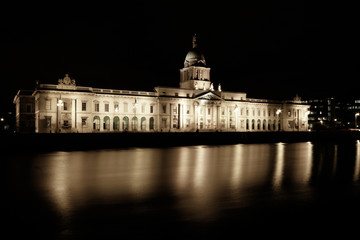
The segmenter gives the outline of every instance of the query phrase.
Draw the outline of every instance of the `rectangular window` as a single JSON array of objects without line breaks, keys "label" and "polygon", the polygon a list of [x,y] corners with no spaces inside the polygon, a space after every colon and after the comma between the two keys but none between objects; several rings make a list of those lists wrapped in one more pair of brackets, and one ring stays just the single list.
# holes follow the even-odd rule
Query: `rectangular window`
[{"label": "rectangular window", "polygon": [[27,113],[31,113],[32,112],[32,108],[31,104],[26,104],[26,111]]},{"label": "rectangular window", "polygon": [[66,111],[68,110],[68,106],[67,102],[64,101],[63,104],[63,110]]},{"label": "rectangular window", "polygon": [[119,111],[119,104],[118,103],[114,103],[114,111],[117,112]]},{"label": "rectangular window", "polygon": [[82,127],[86,127],[87,123],[87,118],[83,117],[82,120]]},{"label": "rectangular window", "polygon": [[168,119],[164,118],[162,120],[162,128],[167,128],[167,120]]},{"label": "rectangular window", "polygon": [[190,105],[187,105],[186,108],[186,114],[190,114]]},{"label": "rectangular window", "polygon": [[63,125],[64,127],[68,127],[69,125],[69,124],[68,120],[64,120]]},{"label": "rectangular window", "polygon": [[46,127],[51,128],[51,116],[45,116],[46,122]]},{"label": "rectangular window", "polygon": [[46,110],[51,110],[51,100],[46,100],[45,107]]},{"label": "rectangular window", "polygon": [[208,115],[212,114],[211,113],[211,108],[208,108]]},{"label": "rectangular window", "polygon": [[128,111],[128,104],[126,103],[122,104],[124,105],[124,112],[127,113]]},{"label": "rectangular window", "polygon": [[152,104],[150,107],[150,113],[153,113],[154,112],[154,108]]},{"label": "rectangular window", "polygon": [[164,104],[162,105],[163,111],[164,115],[166,112],[166,104]]},{"label": "rectangular window", "polygon": [[86,111],[86,102],[82,102],[82,111]]},{"label": "rectangular window", "polygon": [[99,112],[99,103],[95,103],[95,112]]},{"label": "rectangular window", "polygon": [[107,102],[105,105],[105,112],[109,112],[109,104]]}]

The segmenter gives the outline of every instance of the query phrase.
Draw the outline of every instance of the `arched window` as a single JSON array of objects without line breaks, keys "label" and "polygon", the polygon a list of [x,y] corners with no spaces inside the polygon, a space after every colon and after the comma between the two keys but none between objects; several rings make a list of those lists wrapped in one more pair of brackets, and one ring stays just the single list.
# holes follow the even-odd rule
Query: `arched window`
[{"label": "arched window", "polygon": [[119,117],[115,116],[113,120],[113,130],[115,131],[119,131],[120,123]]},{"label": "arched window", "polygon": [[143,117],[141,119],[141,129],[142,131],[146,130],[146,119],[147,118]]},{"label": "arched window", "polygon": [[101,131],[100,130],[100,117],[98,116],[94,116],[93,121],[93,130]]},{"label": "arched window", "polygon": [[271,130],[271,120],[268,120],[268,130]]},{"label": "arched window", "polygon": [[106,117],[105,115],[103,125],[104,130],[110,130],[110,119],[107,115]]},{"label": "arched window", "polygon": [[249,119],[247,119],[246,122],[246,130],[249,130]]},{"label": "arched window", "polygon": [[252,123],[252,130],[256,129],[255,128],[255,120],[253,118]]},{"label": "arched window", "polygon": [[128,131],[129,129],[129,119],[126,115],[124,118],[123,116],[123,131]]},{"label": "arched window", "polygon": [[263,130],[266,130],[266,120],[263,120]]},{"label": "arched window", "polygon": [[133,117],[132,120],[131,124],[132,130],[133,131],[137,131],[138,121],[137,117]]},{"label": "arched window", "polygon": [[259,118],[257,121],[257,130],[261,130],[261,121]]},{"label": "arched window", "polygon": [[149,128],[150,130],[154,130],[154,119],[152,116],[149,120]]},{"label": "arched window", "polygon": [[274,120],[273,123],[273,129],[275,132],[276,128],[276,120]]}]

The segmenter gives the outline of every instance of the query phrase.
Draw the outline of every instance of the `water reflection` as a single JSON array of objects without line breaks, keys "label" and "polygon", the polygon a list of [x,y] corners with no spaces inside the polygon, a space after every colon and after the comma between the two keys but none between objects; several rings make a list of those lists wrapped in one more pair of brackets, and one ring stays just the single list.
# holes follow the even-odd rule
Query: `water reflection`
[{"label": "water reflection", "polygon": [[356,146],[356,156],[355,165],[354,176],[353,180],[356,182],[357,181],[359,181],[360,175],[360,141],[358,140],[357,139]]},{"label": "water reflection", "polygon": [[284,143],[280,143],[276,144],[276,150],[275,167],[273,181],[273,187],[275,191],[279,191],[280,190],[283,178],[284,165],[284,161],[285,153],[284,155],[285,148]]},{"label": "water reflection", "polygon": [[285,198],[290,191],[311,196],[313,185],[325,180],[351,177],[353,181],[359,181],[360,173],[360,142],[349,148],[342,145],[315,145],[309,142],[302,143],[246,144],[219,146],[202,146],[178,147],[163,149],[154,148],[77,152],[61,152],[39,155],[33,165],[32,175],[37,189],[52,204],[64,221],[68,221],[80,209],[89,208],[96,205],[119,204],[131,202],[140,203],[163,195],[171,196],[174,200],[169,208],[176,209],[185,220],[193,220],[216,219],[222,211],[228,209],[241,208],[269,201],[274,201],[280,196]]}]

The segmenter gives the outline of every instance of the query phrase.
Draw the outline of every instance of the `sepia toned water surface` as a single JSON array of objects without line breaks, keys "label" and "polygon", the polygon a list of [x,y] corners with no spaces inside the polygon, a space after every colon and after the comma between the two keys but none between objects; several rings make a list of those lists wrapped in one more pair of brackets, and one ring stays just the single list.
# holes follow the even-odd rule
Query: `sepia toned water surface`
[{"label": "sepia toned water surface", "polygon": [[4,196],[2,202],[7,224],[2,227],[16,238],[25,235],[48,239],[132,239],[136,238],[147,239],[228,239],[235,234],[240,237],[251,236],[263,236],[264,232],[269,236],[287,238],[313,236],[323,237],[337,235],[343,237],[354,233],[359,225],[360,201],[360,142],[349,142],[341,144],[301,142],[301,143],[246,144],[216,146],[191,146],[164,148],[137,148],[89,151],[54,152],[44,153],[15,153],[6,157],[3,169]]}]

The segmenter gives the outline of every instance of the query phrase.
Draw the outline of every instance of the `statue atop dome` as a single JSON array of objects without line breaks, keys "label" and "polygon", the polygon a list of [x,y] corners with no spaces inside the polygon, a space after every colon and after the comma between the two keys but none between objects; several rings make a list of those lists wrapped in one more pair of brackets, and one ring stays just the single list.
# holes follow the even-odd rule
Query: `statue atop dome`
[{"label": "statue atop dome", "polygon": [[197,39],[196,32],[193,36],[192,44],[193,48],[197,48]]}]

